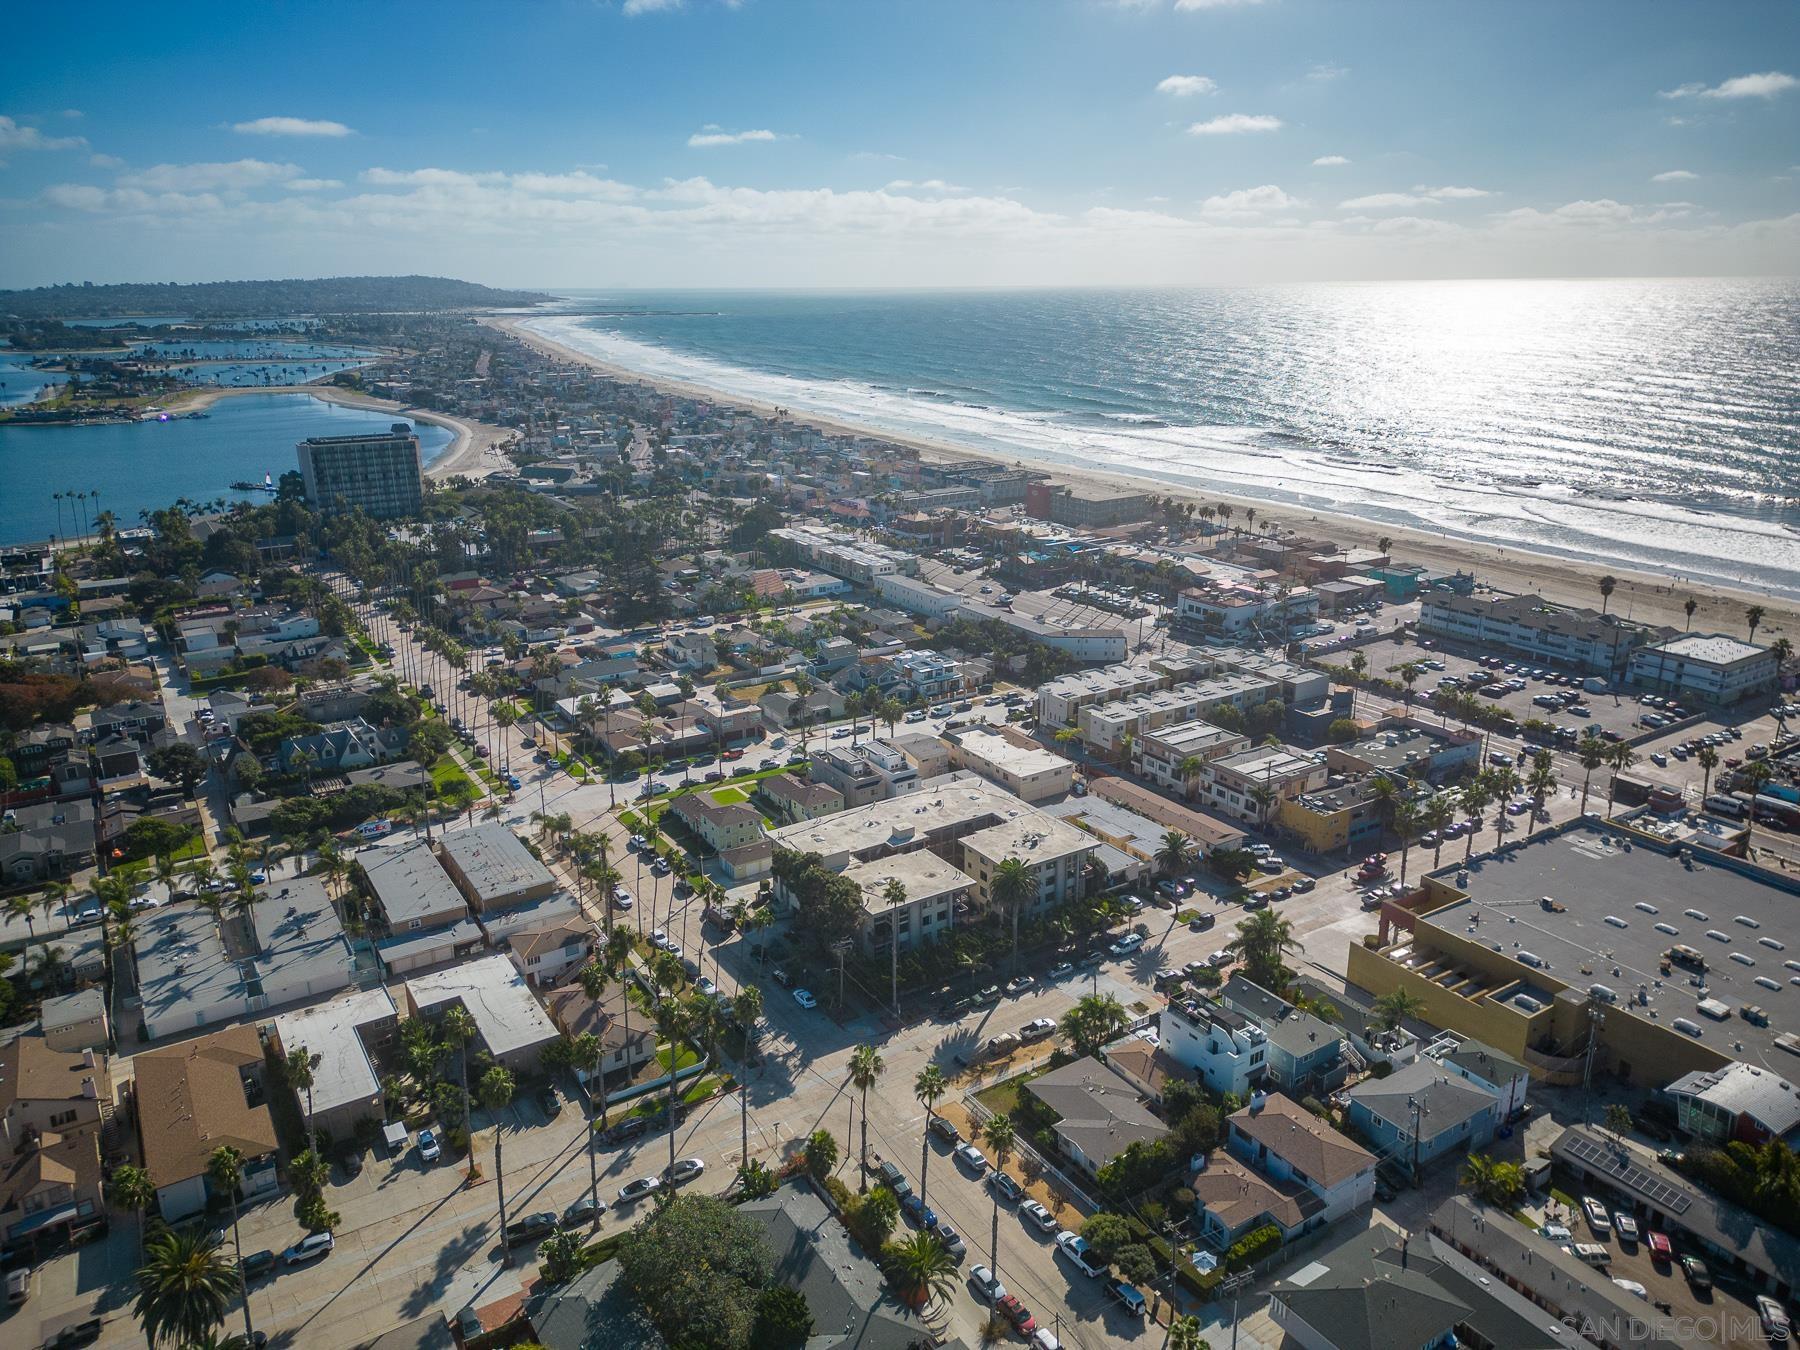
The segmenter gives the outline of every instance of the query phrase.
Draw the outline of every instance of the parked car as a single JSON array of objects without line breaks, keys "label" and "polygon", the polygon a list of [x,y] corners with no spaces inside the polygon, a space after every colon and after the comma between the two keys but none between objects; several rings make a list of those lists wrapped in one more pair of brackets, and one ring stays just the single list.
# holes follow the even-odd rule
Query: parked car
[{"label": "parked car", "polygon": [[284,1266],[303,1265],[322,1258],[331,1252],[335,1244],[332,1233],[327,1231],[311,1234],[283,1251],[281,1261]]},{"label": "parked car", "polygon": [[1646,1235],[1645,1241],[1653,1261],[1661,1263],[1671,1262],[1673,1258],[1672,1244],[1665,1233],[1651,1229]]},{"label": "parked car", "polygon": [[1709,1269],[1704,1261],[1696,1255],[1683,1255],[1680,1259],[1680,1266],[1690,1285],[1694,1291],[1703,1293],[1712,1291],[1713,1280]]},{"label": "parked car", "polygon": [[970,1268],[969,1281],[981,1299],[991,1305],[996,1304],[999,1300],[1007,1295],[1007,1291],[989,1267],[979,1264]]},{"label": "parked car", "polygon": [[1027,1200],[1019,1206],[1019,1213],[1026,1219],[1042,1231],[1051,1232],[1057,1229],[1057,1219],[1042,1203],[1035,1200]]},{"label": "parked car", "polygon": [[1638,1224],[1633,1216],[1622,1211],[1616,1211],[1613,1216],[1614,1227],[1621,1242],[1635,1244],[1639,1238]]},{"label": "parked car", "polygon": [[1611,1234],[1611,1223],[1607,1209],[1599,1200],[1586,1196],[1581,1203],[1589,1225],[1595,1234],[1603,1239]]},{"label": "parked car", "polygon": [[903,1171],[891,1160],[884,1160],[877,1169],[878,1176],[884,1185],[903,1201],[912,1193],[912,1189]]},{"label": "parked car", "polygon": [[938,1221],[938,1216],[922,1199],[917,1193],[910,1191],[901,1200],[901,1211],[911,1222],[928,1231],[934,1229]]},{"label": "parked car", "polygon": [[434,1164],[441,1156],[441,1146],[432,1128],[425,1128],[420,1131],[417,1142],[421,1160],[427,1166]]},{"label": "parked car", "polygon": [[683,1158],[662,1172],[662,1180],[665,1185],[678,1186],[693,1180],[703,1174],[706,1165],[703,1159],[698,1157]]},{"label": "parked car", "polygon": [[569,1228],[592,1226],[606,1210],[605,1202],[584,1196],[565,1207],[562,1216],[562,1225]]},{"label": "parked car", "polygon": [[648,1122],[643,1116],[629,1116],[608,1127],[603,1136],[603,1141],[608,1144],[624,1143],[642,1136],[649,1128]]},{"label": "parked car", "polygon": [[1074,973],[1074,967],[1072,963],[1064,961],[1052,966],[1046,973],[1044,977],[1046,981],[1056,981],[1068,977]]},{"label": "parked car", "polygon": [[931,1117],[930,1132],[953,1146],[961,1142],[960,1132],[955,1124],[944,1117],[935,1114]]},{"label": "parked car", "polygon": [[663,1186],[659,1176],[647,1176],[634,1179],[621,1188],[617,1198],[617,1204],[622,1205],[632,1204],[652,1194]]},{"label": "parked car", "polygon": [[1005,992],[1009,995],[1016,996],[1028,991],[1032,988],[1035,982],[1030,976],[1020,975],[1008,981],[1005,987]]},{"label": "parked car", "polygon": [[1040,1017],[1031,1020],[1021,1030],[1019,1034],[1024,1041],[1029,1042],[1040,1040],[1051,1035],[1055,1032],[1057,1023],[1053,1019],[1046,1017]]},{"label": "parked car", "polygon": [[940,1219],[932,1231],[944,1248],[955,1260],[960,1261],[967,1253],[966,1243],[955,1229]]},{"label": "parked car", "polygon": [[817,1008],[817,1000],[811,992],[803,988],[793,990],[794,1001],[803,1009],[812,1010]]},{"label": "parked car", "polygon": [[987,1184],[1000,1198],[1002,1202],[1010,1204],[1018,1202],[1023,1196],[1022,1188],[1010,1175],[997,1169],[991,1169],[986,1176]]},{"label": "parked car", "polygon": [[240,1263],[242,1278],[247,1281],[257,1279],[273,1271],[277,1264],[276,1253],[267,1249],[254,1252],[244,1257]]},{"label": "parked car", "polygon": [[1131,954],[1143,945],[1145,939],[1141,934],[1131,933],[1109,945],[1108,952],[1115,957],[1121,957]]},{"label": "parked car", "polygon": [[1141,1317],[1145,1315],[1147,1305],[1142,1293],[1133,1285],[1121,1279],[1114,1279],[1107,1282],[1106,1291],[1109,1296],[1119,1303],[1126,1313],[1132,1316]]},{"label": "parked car", "polygon": [[965,1142],[957,1146],[954,1151],[956,1161],[978,1175],[988,1170],[988,1161],[974,1144]]},{"label": "parked car", "polygon": [[1791,1323],[1787,1312],[1778,1301],[1765,1294],[1758,1294],[1754,1300],[1764,1333],[1769,1341],[1786,1343],[1791,1337]]},{"label": "parked car", "polygon": [[507,1224],[504,1233],[504,1241],[509,1248],[539,1239],[554,1231],[557,1225],[557,1216],[549,1210],[526,1215]]},{"label": "parked car", "polygon": [[1037,1329],[1035,1318],[1015,1295],[1008,1293],[995,1302],[996,1311],[1007,1318],[1021,1335],[1028,1336]]},{"label": "parked car", "polygon": [[1070,1230],[1059,1230],[1054,1239],[1057,1252],[1068,1260],[1084,1275],[1090,1279],[1100,1277],[1105,1271],[1105,1266],[1092,1258],[1086,1240]]},{"label": "parked car", "polygon": [[1549,1222],[1541,1226],[1540,1235],[1549,1241],[1560,1244],[1572,1242],[1573,1238],[1572,1230],[1562,1223]]},{"label": "parked car", "polygon": [[547,1118],[553,1119],[559,1115],[562,1108],[562,1100],[554,1085],[546,1084],[539,1088],[535,1094],[536,1102]]}]

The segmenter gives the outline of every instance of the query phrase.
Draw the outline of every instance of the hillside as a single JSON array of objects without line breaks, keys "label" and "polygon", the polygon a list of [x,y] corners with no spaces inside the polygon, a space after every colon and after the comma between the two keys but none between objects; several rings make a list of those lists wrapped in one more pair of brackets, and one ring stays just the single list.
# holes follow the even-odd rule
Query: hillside
[{"label": "hillside", "polygon": [[258,316],[430,311],[525,306],[551,298],[535,292],[496,289],[455,279],[422,276],[382,277],[377,276],[178,284],[174,283],[73,284],[0,292],[0,317],[81,319],[132,316],[180,315],[200,319]]}]

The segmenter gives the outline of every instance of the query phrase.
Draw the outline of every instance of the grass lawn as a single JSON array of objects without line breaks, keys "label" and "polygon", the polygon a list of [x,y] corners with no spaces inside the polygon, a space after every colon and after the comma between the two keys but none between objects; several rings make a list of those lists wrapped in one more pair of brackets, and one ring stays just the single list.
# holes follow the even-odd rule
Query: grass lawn
[{"label": "grass lawn", "polygon": [[[196,830],[193,837],[170,855],[172,861],[180,870],[182,864],[194,862],[207,857],[207,850],[201,832]],[[155,869],[154,857],[129,861],[122,861],[113,865],[108,869],[110,874],[132,876]]]},{"label": "grass lawn", "polygon": [[[684,1044],[679,1050],[676,1060],[676,1072],[698,1063],[699,1055],[692,1047]],[[669,1071],[669,1047],[665,1044],[657,1052],[655,1058],[658,1065],[665,1073]]]},{"label": "grass lawn", "polygon": [[443,795],[460,783],[467,783],[471,781],[451,753],[444,753],[433,765],[430,772],[433,788],[439,795]]},{"label": "grass lawn", "polygon": [[710,795],[715,802],[721,806],[741,803],[748,800],[748,794],[738,787],[724,787],[713,791]]}]

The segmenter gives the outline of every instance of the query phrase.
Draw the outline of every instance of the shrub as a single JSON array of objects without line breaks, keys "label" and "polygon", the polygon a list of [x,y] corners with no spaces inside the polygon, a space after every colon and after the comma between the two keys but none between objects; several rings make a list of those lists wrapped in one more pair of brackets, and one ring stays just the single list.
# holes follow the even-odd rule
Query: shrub
[{"label": "shrub", "polygon": [[1274,1224],[1267,1224],[1253,1231],[1237,1241],[1227,1250],[1225,1264],[1230,1271],[1241,1269],[1270,1254],[1281,1245],[1281,1232]]},{"label": "shrub", "polygon": [[296,1219],[311,1232],[330,1231],[341,1225],[341,1216],[329,1208],[322,1195],[315,1194],[300,1199],[295,1206]]}]

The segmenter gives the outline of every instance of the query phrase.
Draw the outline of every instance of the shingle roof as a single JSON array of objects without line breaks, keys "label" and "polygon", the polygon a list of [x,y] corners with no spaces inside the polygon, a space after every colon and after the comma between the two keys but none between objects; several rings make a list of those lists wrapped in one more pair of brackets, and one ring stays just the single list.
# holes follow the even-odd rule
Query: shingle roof
[{"label": "shingle roof", "polygon": [[1063,1117],[1054,1128],[1076,1145],[1095,1166],[1102,1166],[1134,1142],[1157,1140],[1168,1133],[1166,1126],[1141,1102],[1138,1090],[1099,1060],[1089,1056],[1029,1082],[1026,1089]]},{"label": "shingle roof", "polygon": [[1232,1232],[1265,1214],[1290,1232],[1324,1209],[1324,1201],[1296,1182],[1282,1182],[1258,1173],[1222,1151],[1211,1154],[1206,1169],[1196,1174],[1190,1184],[1198,1203]]},{"label": "shingle roof", "polygon": [[1376,1164],[1375,1156],[1281,1093],[1266,1096],[1258,1107],[1246,1107],[1229,1117],[1230,1125],[1244,1136],[1268,1148],[1324,1188],[1330,1188]]},{"label": "shingle roof", "polygon": [[268,1106],[251,1106],[244,1086],[247,1070],[260,1073],[264,1060],[261,1038],[253,1026],[237,1026],[166,1049],[140,1052],[135,1058],[136,1094],[145,1165],[159,1188],[202,1174],[213,1149],[230,1144],[250,1159],[274,1152],[278,1145]]}]

